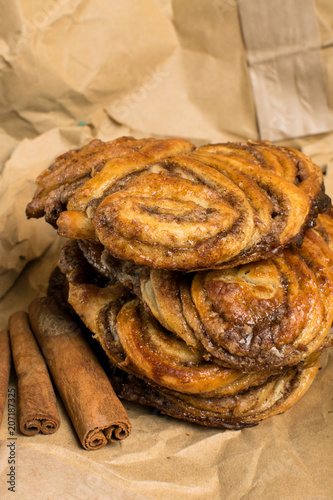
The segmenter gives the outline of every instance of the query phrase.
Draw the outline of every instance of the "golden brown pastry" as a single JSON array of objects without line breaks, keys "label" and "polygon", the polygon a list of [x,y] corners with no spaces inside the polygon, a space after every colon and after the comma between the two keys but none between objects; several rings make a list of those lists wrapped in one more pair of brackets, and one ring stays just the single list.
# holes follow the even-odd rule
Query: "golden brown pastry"
[{"label": "golden brown pastry", "polygon": [[81,148],[70,150],[60,156],[51,164],[49,168],[42,172],[36,179],[37,189],[34,198],[29,204],[27,211],[28,217],[40,217],[45,214],[47,222],[55,224],[58,216],[63,210],[72,194],[88,180],[100,171],[108,160],[119,158],[133,153],[154,140],[150,139],[136,140],[129,137],[124,137],[106,143],[98,139],[93,140]]},{"label": "golden brown pastry", "polygon": [[[246,371],[269,369],[273,370],[288,365],[294,365],[307,358],[321,347],[329,335],[333,317],[333,254],[322,238],[312,230],[307,230],[302,248],[285,249],[279,256],[229,269],[204,271],[198,272],[190,279],[175,272],[152,270],[149,275],[142,278],[142,296],[156,318],[166,327],[186,340],[189,345],[197,346],[191,339],[196,338],[211,356],[225,365]],[[186,339],[182,326],[184,322],[189,332]]]},{"label": "golden brown pastry", "polygon": [[81,233],[87,237],[92,230],[90,218],[88,220],[84,209],[96,197],[100,198],[108,187],[114,182],[122,178],[123,171],[128,169],[128,173],[134,173],[148,163],[156,162],[171,155],[189,151],[195,147],[186,141],[181,139],[158,141],[151,138],[138,140],[131,137],[123,137],[105,143],[97,138],[78,150],[71,150],[57,158],[53,164],[36,178],[37,189],[34,198],[29,204],[26,211],[28,217],[40,217],[44,215],[47,221],[55,226],[59,216],[68,206],[69,210],[79,203],[80,207],[75,213],[70,214],[73,225],[72,229],[67,229],[73,233]]},{"label": "golden brown pastry", "polygon": [[[149,275],[142,273],[142,299],[134,296],[126,287],[112,280],[104,282],[104,286],[98,286],[93,269],[85,259],[77,243],[69,242],[64,249],[59,263],[68,280],[68,300],[78,315],[100,343],[109,358],[121,371],[118,379],[112,379],[116,389],[121,397],[155,407],[169,415],[209,426],[237,428],[258,423],[262,419],[283,412],[295,403],[307,390],[317,372],[321,345],[327,335],[326,324],[322,325],[325,330],[317,332],[316,347],[308,351],[302,348],[302,361],[296,356],[293,366],[264,363],[253,372],[247,372],[238,360],[238,367],[224,366],[216,356],[208,351],[199,338],[195,336],[195,320],[187,324],[189,335],[184,334],[185,306],[180,290],[182,286],[188,289],[188,274],[184,277],[176,273],[151,270]],[[311,323],[311,327],[303,335],[314,335],[311,329],[319,325]],[[208,275],[216,271],[195,273],[194,282],[197,276]],[[264,290],[257,282],[259,297]],[[160,288],[166,282],[164,297]],[[313,300],[312,295],[309,299],[310,308]],[[292,326],[292,317],[286,317]],[[315,280],[311,280],[311,286],[315,286]],[[169,284],[165,279],[169,273]],[[270,293],[273,287],[267,286]],[[173,281],[172,276],[180,279]]]},{"label": "golden brown pastry", "polygon": [[322,237],[325,241],[331,250],[333,251],[333,207],[325,213],[319,214],[318,219],[317,217],[315,228],[314,226],[314,231]]},{"label": "golden brown pastry", "polygon": [[261,384],[233,394],[214,397],[210,395],[191,395],[169,390],[143,380],[119,370],[115,371],[112,376],[113,385],[119,397],[145,405],[151,406],[170,416],[209,427],[239,429],[256,425],[261,421],[270,417],[283,413],[290,408],[304,395],[311,385],[317,373],[319,361],[317,356],[305,365],[301,364],[296,367],[290,367],[279,374],[271,377]]},{"label": "golden brown pastry", "polygon": [[[312,356],[305,365],[301,364],[296,367],[289,367],[277,373],[267,371],[249,374],[236,370],[221,367],[212,362],[205,361],[200,353],[193,353],[182,340],[176,338],[154,321],[137,298],[123,306],[117,317],[116,329],[127,358],[135,367],[141,380],[136,377],[124,375],[118,389],[120,397],[154,406],[169,415],[210,426],[237,428],[258,423],[260,420],[285,411],[297,401],[306,391],[312,382],[318,369],[319,355]],[[127,372],[127,366],[122,366]]]},{"label": "golden brown pastry", "polygon": [[[132,275],[123,272],[124,262],[113,259],[113,283],[121,282],[143,301],[160,325],[181,339],[194,351],[200,351],[205,357],[225,366],[248,372],[267,370],[277,370],[287,365],[294,365],[307,359],[312,353],[330,345],[333,341],[330,329],[333,319],[333,253],[318,232],[323,225],[319,222],[317,231],[310,229],[306,231],[302,248],[294,246],[285,250],[275,257],[227,269],[220,269],[184,274],[174,271],[151,269],[132,266]],[[95,251],[94,260],[81,241],[82,256],[77,259],[88,258],[95,269],[103,270],[108,254],[104,249],[98,262]],[[75,267],[76,276],[80,267],[77,263]],[[79,301],[72,305],[76,309]],[[69,276],[65,267],[64,272]]]},{"label": "golden brown pastry", "polygon": [[228,267],[257,260],[269,256],[303,234],[304,230],[329,202],[323,193],[323,180],[321,170],[297,150],[274,146],[268,142],[229,143],[196,148],[187,141],[180,139],[163,140],[122,138],[108,143],[94,141],[85,147],[62,156],[37,179],[38,190],[27,208],[27,217],[39,217],[45,214],[47,220],[58,227],[59,234],[69,238],[90,240],[101,244],[115,257],[155,268],[174,270],[193,270],[217,267]]},{"label": "golden brown pastry", "polygon": [[97,339],[111,360],[118,366],[129,372],[163,385],[168,388],[178,388],[190,393],[220,391],[229,384],[250,379],[254,382],[267,377],[267,373],[250,375],[244,374],[239,371],[219,366],[204,357],[205,353],[202,347],[194,348],[182,339],[165,328],[154,318],[150,310],[122,284],[109,282],[102,286],[94,284],[96,280],[76,242],[69,242],[63,248],[59,264],[68,281],[68,301],[76,313]]}]

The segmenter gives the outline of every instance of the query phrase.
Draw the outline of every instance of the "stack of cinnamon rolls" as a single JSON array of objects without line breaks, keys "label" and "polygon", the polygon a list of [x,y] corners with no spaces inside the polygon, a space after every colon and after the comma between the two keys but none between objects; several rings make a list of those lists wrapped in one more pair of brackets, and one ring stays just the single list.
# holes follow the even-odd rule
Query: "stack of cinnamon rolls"
[{"label": "stack of cinnamon rolls", "polygon": [[82,148],[66,152],[38,177],[35,196],[27,207],[27,217],[44,217],[66,240],[55,272],[50,282],[50,294],[60,287],[72,309],[102,346],[113,369],[112,383],[119,397],[156,408],[167,415],[208,426],[235,429],[253,425],[266,418],[286,411],[307,391],[317,372],[322,351],[332,345],[333,297],[333,223],[329,197],[325,193],[321,169],[299,151],[266,142],[227,143],[196,147],[184,139],[155,140],[124,137],[108,142],[94,140]]}]

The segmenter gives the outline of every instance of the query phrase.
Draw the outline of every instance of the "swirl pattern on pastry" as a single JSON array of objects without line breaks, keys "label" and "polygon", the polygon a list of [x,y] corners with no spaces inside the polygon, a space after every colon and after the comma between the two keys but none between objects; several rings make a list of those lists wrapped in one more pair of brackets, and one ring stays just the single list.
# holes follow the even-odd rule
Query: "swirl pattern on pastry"
[{"label": "swirl pattern on pastry", "polygon": [[57,224],[59,234],[65,237],[87,239],[101,243],[115,257],[155,268],[175,270],[193,270],[217,267],[228,267],[264,258],[300,236],[328,201],[323,192],[323,182],[321,170],[302,154],[292,149],[274,146],[267,142],[211,145],[198,148],[181,139],[158,140],[148,139],[139,141],[129,138],[123,138],[117,142],[95,144],[59,160],[39,177],[36,195],[27,208],[27,216],[39,216],[45,211],[48,220]]},{"label": "swirl pattern on pastry", "polygon": [[224,395],[245,389],[250,385],[255,386],[268,378],[272,372],[265,372],[258,374],[248,374],[228,368],[224,368],[204,359],[202,351],[194,350],[181,339],[167,330],[155,320],[150,311],[120,283],[105,282],[103,287],[93,284],[96,279],[84,258],[76,242],[68,242],[62,249],[59,265],[68,282],[68,301],[83,322],[95,336],[113,363],[130,373],[170,389],[191,394],[201,394]]},{"label": "swirl pattern on pastry", "polygon": [[210,395],[190,395],[168,390],[156,385],[147,382],[134,376],[116,371],[112,374],[113,383],[118,395],[124,399],[157,408],[164,414],[180,419],[185,420],[209,427],[236,429],[257,425],[260,421],[285,412],[290,408],[304,395],[311,385],[317,373],[320,359],[317,355],[310,363],[291,368],[278,375],[270,377],[261,384],[233,394],[214,397]]},{"label": "swirl pattern on pastry", "polygon": [[[91,269],[77,242],[68,242],[63,249],[59,264],[68,281],[68,300],[81,319],[100,343],[111,361],[123,372],[115,387],[119,395],[129,400],[152,406],[172,416],[214,427],[241,428],[245,426],[255,425],[261,420],[285,411],[293,405],[308,389],[318,369],[320,347],[292,366],[283,366],[276,369],[274,365],[249,373],[241,369],[227,367],[217,362],[217,358],[206,352],[203,345],[194,344],[191,335],[183,339],[177,332],[183,328],[179,321],[186,305],[183,301],[189,288],[187,275],[180,280],[172,281],[172,275],[180,277],[176,272],[169,272],[169,282],[164,295],[159,288],[168,276],[157,269],[141,273],[142,299],[137,298],[124,286],[105,275],[103,281],[99,275],[101,269],[97,251],[93,255],[93,248],[85,251],[95,265]],[[274,302],[274,288],[268,276],[264,284],[260,283],[263,277],[262,271],[256,277],[257,298]],[[153,315],[149,305],[154,303],[163,318],[164,327]],[[196,273],[194,277],[208,275],[214,271]],[[191,334],[196,331],[195,321],[192,322]],[[152,278],[151,290],[147,285],[151,274]],[[170,290],[175,294],[169,301],[168,294]],[[176,318],[172,318],[172,306],[175,310]],[[247,316],[252,313],[246,309]],[[307,254],[307,260],[313,258]],[[175,329],[171,332],[170,324]],[[260,310],[260,303],[256,311]]]},{"label": "swirl pattern on pastry", "polygon": [[[231,268],[196,272],[193,277],[181,276],[175,272],[152,270],[149,275],[141,278],[142,299],[147,303],[155,317],[170,330],[186,340],[189,345],[198,346],[191,338],[196,338],[207,352],[216,360],[227,366],[246,371],[253,371],[267,369],[277,369],[287,365],[295,365],[308,357],[322,346],[329,334],[333,318],[333,254],[323,239],[311,229],[306,232],[302,248],[295,247],[285,250],[277,257]],[[183,334],[182,323],[186,324],[187,336]]]},{"label": "swirl pattern on pastry", "polygon": [[285,250],[277,257],[227,269],[220,269],[184,274],[173,271],[134,267],[124,276],[124,261],[113,261],[113,278],[132,290],[146,305],[160,325],[184,341],[192,351],[200,351],[206,360],[210,359],[217,363],[247,372],[279,369],[287,365],[294,365],[308,358],[312,353],[330,345],[333,340],[330,329],[333,318],[333,254],[322,236],[317,233],[322,224],[318,223],[316,231],[307,229],[302,248],[295,246]]},{"label": "swirl pattern on pastry", "polygon": [[[119,305],[119,296],[115,297],[115,285],[100,288],[95,285],[80,283],[83,278],[81,271],[76,274],[75,268],[70,265],[67,269],[70,280],[70,301],[75,307],[79,315],[100,342],[110,360],[111,366],[117,366],[116,372],[112,374],[112,384],[118,395],[127,400],[154,407],[164,413],[173,417],[211,427],[237,429],[256,425],[262,420],[286,411],[302,397],[310,386],[318,370],[319,354],[314,355],[305,362],[295,367],[287,367],[277,373],[269,372],[245,373],[205,362],[199,355],[188,349],[185,343],[168,332],[155,321],[139,301],[128,296]],[[127,357],[128,352],[133,358],[134,364]],[[120,337],[123,343],[119,341],[117,331],[121,332]],[[139,340],[147,336],[142,344]],[[62,259],[62,267],[67,266]]]},{"label": "swirl pattern on pastry", "polygon": [[36,179],[37,189],[34,197],[27,207],[27,213],[28,217],[39,217],[46,214],[46,220],[55,225],[57,218],[66,205],[70,196],[88,180],[92,176],[96,175],[109,160],[122,157],[133,153],[154,140],[151,139],[136,140],[130,137],[124,137],[105,143],[98,139],[93,140],[79,149],[70,150],[56,158],[49,168],[43,171]]}]

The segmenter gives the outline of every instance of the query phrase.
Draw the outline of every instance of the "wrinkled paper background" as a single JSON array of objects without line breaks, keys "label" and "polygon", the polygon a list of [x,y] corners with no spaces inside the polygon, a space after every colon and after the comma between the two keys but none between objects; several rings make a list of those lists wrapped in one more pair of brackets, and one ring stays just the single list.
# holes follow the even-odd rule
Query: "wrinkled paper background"
[{"label": "wrinkled paper background", "polygon": [[[25,206],[34,193],[36,175],[66,150],[80,146],[95,137],[108,140],[124,135],[165,137],[180,136],[199,144],[218,141],[258,139],[260,131],[257,125],[260,102],[252,85],[236,0],[96,0],[0,0],[0,304],[0,328],[6,327],[9,314],[17,310],[25,310],[33,298],[44,294],[49,274],[56,262],[61,240],[43,220],[25,220]],[[82,449],[60,400],[61,427],[53,436],[26,437],[16,433],[16,494],[18,498],[57,499],[192,499],[333,499],[333,350],[323,356],[321,370],[307,394],[292,408],[284,414],[262,422],[259,426],[241,431],[223,431],[205,428],[159,415],[155,411],[124,402],[133,426],[131,437],[92,453]],[[325,134],[317,128],[310,136],[291,136],[292,124],[288,124],[289,136],[281,142],[300,148],[326,171],[327,190],[333,197],[333,133],[328,130],[333,100],[333,6],[330,0],[317,0],[314,4],[320,44],[321,71],[318,77],[326,94],[319,102],[329,103],[325,113]],[[0,431],[0,498],[7,499],[16,495],[8,491],[8,425],[5,411]],[[283,127],[294,119],[293,113],[271,116],[275,131],[281,119]],[[256,16],[251,17],[251,0],[241,0],[253,32]],[[304,109],[314,105],[303,101]],[[9,386],[15,387],[14,373]]]}]

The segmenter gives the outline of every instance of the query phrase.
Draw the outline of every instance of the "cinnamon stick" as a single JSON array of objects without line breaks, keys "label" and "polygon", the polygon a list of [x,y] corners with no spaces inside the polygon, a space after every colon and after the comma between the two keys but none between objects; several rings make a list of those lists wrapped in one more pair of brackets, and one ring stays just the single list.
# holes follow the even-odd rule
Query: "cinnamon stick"
[{"label": "cinnamon stick", "polygon": [[126,438],[131,430],[131,425],[125,410],[115,393],[107,376],[84,337],[78,326],[72,318],[58,308],[54,300],[50,297],[33,300],[29,308],[29,314],[31,325],[49,368],[53,379],[82,445],[86,450],[99,449],[110,441],[117,441]]},{"label": "cinnamon stick", "polygon": [[47,367],[30,327],[27,313],[19,311],[10,316],[9,323],[10,338],[15,369],[17,375],[18,393],[18,417],[20,430],[23,434],[31,436],[38,433],[51,434],[55,432],[60,426],[60,419],[57,407],[56,398],[53,387]]},{"label": "cinnamon stick", "polygon": [[4,329],[0,331],[0,426],[1,424],[2,418],[7,396],[9,378],[10,374],[11,364],[11,354],[9,336],[8,331]]}]

